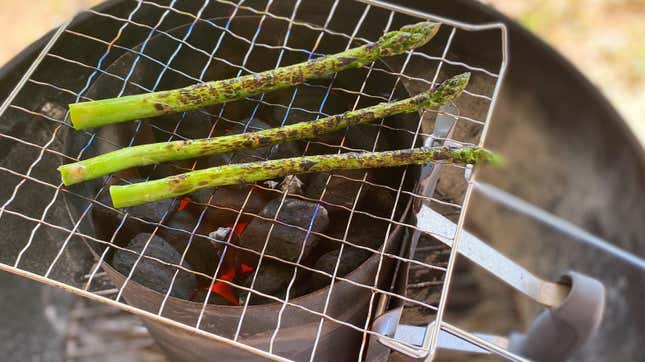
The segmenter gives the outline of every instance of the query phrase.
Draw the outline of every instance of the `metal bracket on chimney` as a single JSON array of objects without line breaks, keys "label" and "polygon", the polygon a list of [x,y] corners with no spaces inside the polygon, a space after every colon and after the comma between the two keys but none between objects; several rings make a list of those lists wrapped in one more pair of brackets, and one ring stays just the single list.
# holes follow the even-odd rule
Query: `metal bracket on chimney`
[{"label": "metal bracket on chimney", "polygon": [[[545,311],[537,317],[526,334],[513,333],[510,338],[479,334],[470,334],[446,323],[442,323],[437,347],[476,353],[494,352],[510,360],[523,362],[525,357],[540,361],[563,360],[593,335],[599,326],[604,309],[605,290],[602,284],[596,280],[575,272],[570,272],[557,283],[546,281],[534,275],[469,232],[463,230],[458,245],[458,252],[529,298],[547,307]],[[386,338],[374,338],[378,343],[370,342],[368,357],[370,361],[385,360],[392,349],[414,358],[423,358],[428,355],[429,333],[434,322],[427,326],[418,327],[399,324],[403,306],[385,311],[388,298],[384,295],[379,302],[379,315],[374,321],[372,329]],[[417,229],[410,238],[410,250],[414,250],[423,231],[433,235],[454,235],[457,225],[422,202],[415,205]],[[446,115],[439,115],[436,120],[433,137],[426,139],[426,145],[433,146],[443,143],[453,129],[454,118]],[[432,195],[436,186],[441,165],[437,165],[422,175],[416,191],[421,194]],[[452,238],[434,236],[439,241],[452,247]]]},{"label": "metal bracket on chimney", "polygon": [[[437,347],[476,353],[487,352],[494,346],[512,353],[504,357],[513,360],[521,360],[515,354],[527,357],[538,361],[563,360],[590,338],[598,328],[604,311],[605,290],[603,285],[593,278],[571,271],[563,277],[560,283],[554,283],[543,280],[532,274],[470,233],[464,231],[458,245],[458,252],[535,301],[549,307],[536,318],[526,334],[513,333],[509,340],[496,336],[472,334],[494,345],[488,348],[468,338],[464,339],[455,337],[442,328]],[[379,343],[412,357],[418,357],[425,346],[427,326],[417,327],[402,325],[398,323],[403,308],[396,308],[378,316],[373,325],[373,331],[391,338],[380,338]],[[435,234],[451,235],[456,225],[431,209],[424,206],[419,212],[419,220],[424,229]],[[450,246],[452,240],[437,238]]]},{"label": "metal bracket on chimney", "polygon": [[[565,285],[542,280],[508,258],[469,232],[463,231],[458,244],[459,253],[486,270],[515,289],[541,304],[547,306],[558,306],[564,301],[569,292],[569,288]],[[454,235],[457,225],[426,205],[422,205],[417,215],[417,227],[434,235]],[[452,239],[446,237],[436,236],[434,238],[451,247],[452,247]]]}]

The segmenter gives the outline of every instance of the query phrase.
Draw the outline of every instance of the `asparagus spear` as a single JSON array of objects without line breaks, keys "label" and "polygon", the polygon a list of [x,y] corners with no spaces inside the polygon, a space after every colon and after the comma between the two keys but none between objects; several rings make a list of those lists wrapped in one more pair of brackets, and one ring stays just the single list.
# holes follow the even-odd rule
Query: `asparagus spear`
[{"label": "asparagus spear", "polygon": [[402,27],[400,30],[384,34],[377,42],[371,43],[339,53],[284,67],[236,78],[197,84],[179,89],[80,103],[70,104],[70,117],[73,125],[77,130],[131,120],[185,111],[235,100],[300,84],[309,79],[321,78],[340,71],[360,67],[382,57],[397,55],[425,44],[437,33],[440,25],[432,22],[422,22]]},{"label": "asparagus spear", "polygon": [[325,172],[337,170],[375,168],[400,166],[412,164],[421,164],[434,161],[461,163],[499,162],[498,156],[484,148],[474,147],[453,148],[445,147],[430,148],[426,147],[412,149],[393,151],[308,156],[249,163],[227,165],[189,172],[157,180],[127,185],[109,187],[114,207],[118,208],[133,206],[141,204],[184,195],[200,189],[226,185],[249,183],[295,174]]},{"label": "asparagus spear", "polygon": [[407,99],[391,103],[382,103],[374,106],[320,119],[312,122],[302,122],[282,127],[255,132],[205,139],[183,141],[165,142],[128,147],[85,160],[58,167],[65,185],[70,185],[92,179],[128,168],[153,164],[245,149],[258,148],[299,139],[309,138],[396,114],[413,112],[423,107],[437,107],[459,96],[469,81],[470,73],[463,73],[447,80],[433,91],[428,91]]}]

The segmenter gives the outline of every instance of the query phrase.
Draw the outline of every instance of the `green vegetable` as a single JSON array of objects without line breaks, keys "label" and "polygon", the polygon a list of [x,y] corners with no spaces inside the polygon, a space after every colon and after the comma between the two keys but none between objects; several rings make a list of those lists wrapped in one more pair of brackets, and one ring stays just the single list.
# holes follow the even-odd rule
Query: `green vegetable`
[{"label": "green vegetable", "polygon": [[340,71],[360,67],[382,57],[397,55],[426,44],[437,32],[441,25],[431,22],[423,22],[403,27],[399,30],[384,34],[378,41],[332,55],[325,56],[305,62],[236,78],[197,84],[179,89],[80,103],[70,104],[70,117],[73,125],[77,130],[132,120],[191,110],[203,107],[235,100],[300,84],[309,79],[321,78]]},{"label": "green vegetable", "polygon": [[454,148],[444,147],[432,148],[423,147],[413,149],[393,151],[308,156],[240,164],[234,164],[193,171],[157,180],[127,185],[110,187],[110,192],[114,206],[118,208],[127,207],[184,195],[205,188],[235,184],[252,183],[259,181],[272,179],[294,174],[325,172],[337,170],[358,169],[392,167],[414,164],[421,164],[435,161],[459,163],[499,162],[499,157],[493,153],[483,148],[475,147]]},{"label": "green vegetable", "polygon": [[70,185],[92,179],[128,168],[209,155],[247,149],[258,148],[300,139],[312,138],[327,133],[397,114],[413,112],[423,107],[437,107],[459,96],[468,83],[470,73],[465,73],[451,78],[443,83],[433,91],[428,91],[410,98],[390,103],[382,103],[374,106],[320,119],[316,121],[298,123],[282,127],[235,135],[204,139],[155,143],[124,148],[85,160],[58,167],[65,185]]}]

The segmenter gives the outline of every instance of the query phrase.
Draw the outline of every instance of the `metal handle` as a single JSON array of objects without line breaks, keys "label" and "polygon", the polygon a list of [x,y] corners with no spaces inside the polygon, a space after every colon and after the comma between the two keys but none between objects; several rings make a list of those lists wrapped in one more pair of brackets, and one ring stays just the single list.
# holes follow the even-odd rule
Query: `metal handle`
[{"label": "metal handle", "polygon": [[[484,242],[468,232],[463,232],[458,247],[458,252],[485,269],[503,281],[537,302],[549,307],[534,321],[527,334],[512,334],[509,344],[508,351],[539,361],[563,360],[592,336],[599,326],[604,309],[605,290],[602,284],[596,280],[575,272],[571,272],[564,276],[559,284],[542,280],[491,247]],[[406,334],[398,331],[407,327],[398,324],[402,307],[379,316],[373,326],[373,330],[389,338],[378,338],[381,344],[414,358],[423,358],[427,354],[432,324],[414,329],[416,336],[408,330]],[[452,247],[452,239],[446,235],[453,235],[457,225],[423,204],[417,215],[417,226],[422,230],[433,234],[438,240]],[[438,347],[478,352],[477,350],[459,348],[459,344],[448,344],[445,337]]]},{"label": "metal handle", "polygon": [[[373,324],[372,330],[384,336],[375,339],[379,344],[371,342],[367,360],[371,362],[387,361],[390,349],[396,350],[413,358],[423,358],[428,354],[427,347],[420,347],[427,344],[429,337],[427,332],[434,329],[435,321],[426,326],[414,326],[398,324],[402,311],[402,306],[391,310],[376,318]],[[437,341],[437,348],[455,350],[474,353],[489,353],[494,352],[512,361],[524,362],[528,361],[508,350],[509,342],[507,338],[493,335],[468,333],[446,322],[442,322]]]},{"label": "metal handle", "polygon": [[[486,270],[510,286],[539,303],[546,306],[557,306],[561,304],[569,292],[569,288],[565,285],[542,280],[508,258],[469,232],[463,231],[458,246],[459,253]],[[451,221],[426,205],[422,205],[417,215],[417,227],[423,231],[430,233],[438,240],[451,247],[453,240],[447,236],[455,234],[456,225]]]},{"label": "metal handle", "polygon": [[564,282],[571,284],[571,289],[564,302],[556,308],[547,309],[536,318],[526,334],[512,334],[509,343],[509,350],[527,357],[536,361],[561,361],[566,359],[578,348],[593,336],[599,327],[604,310],[605,300],[605,288],[600,282],[587,276],[574,272],[570,272],[562,278]]},{"label": "metal handle", "polygon": [[[470,333],[444,322],[440,331],[437,347],[474,353],[486,353],[495,352],[511,361],[524,361],[528,359],[538,361],[560,361],[565,360],[596,333],[603,316],[605,301],[605,288],[599,281],[576,272],[570,272],[562,277],[561,282],[570,286],[569,293],[560,305],[545,310],[534,320],[526,334],[514,333],[508,338],[484,334]],[[368,361],[385,361],[390,349],[396,350],[413,358],[422,358],[427,350],[428,331],[433,329],[434,321],[426,327],[402,325],[399,323],[403,307],[390,310],[375,319],[372,330],[384,336],[376,339],[384,348],[371,348]]]},{"label": "metal handle", "polygon": [[[549,282],[539,278],[494,249],[472,234],[464,231],[461,236],[458,246],[458,252],[530,298],[546,306],[558,306],[566,299],[569,292],[569,287],[563,284]],[[430,347],[432,324],[423,328],[423,338],[416,338],[415,341],[422,341],[422,344],[414,344],[409,341],[401,341],[396,339],[396,332],[402,308],[397,308],[381,315],[375,321],[372,328],[375,332],[391,338],[379,338],[379,342],[383,345],[413,358],[425,358]],[[426,205],[421,205],[417,215],[417,228],[422,232],[426,232],[434,236],[438,240],[451,247],[453,241],[450,236],[455,234],[456,225],[451,221]]]}]

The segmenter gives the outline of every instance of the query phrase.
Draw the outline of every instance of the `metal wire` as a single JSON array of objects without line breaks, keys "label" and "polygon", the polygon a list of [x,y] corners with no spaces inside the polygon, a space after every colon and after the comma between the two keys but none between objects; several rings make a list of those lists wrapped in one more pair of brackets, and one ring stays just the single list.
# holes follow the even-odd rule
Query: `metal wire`
[{"label": "metal wire", "polygon": [[[306,83],[293,89],[287,103],[276,103],[265,99],[265,95],[246,98],[252,106],[247,122],[225,117],[226,104],[217,112],[199,111],[215,120],[207,137],[213,136],[219,121],[253,130],[251,122],[261,107],[284,110],[283,125],[293,112],[301,112],[316,119],[330,115],[324,109],[333,99],[332,93],[354,98],[353,110],[364,102],[395,101],[399,85],[414,81],[432,88],[439,82],[445,64],[457,69],[476,72],[481,80],[490,85],[490,93],[468,88],[462,96],[486,111],[481,115],[453,115],[458,124],[478,136],[455,138],[450,141],[467,145],[483,143],[506,64],[506,51],[503,45],[499,70],[491,70],[450,58],[450,48],[456,33],[496,29],[505,37],[505,28],[499,24],[472,25],[439,18],[378,1],[362,0],[353,3],[364,3],[350,31],[334,31],[334,23],[341,5],[339,0],[330,3],[327,14],[320,24],[302,20],[301,5],[308,0],[297,0],[291,8],[289,17],[274,13],[274,0],[268,0],[258,7],[245,1],[204,0],[195,12],[180,9],[176,0],[162,3],[141,0],[133,1],[127,17],[97,10],[86,10],[87,15],[113,22],[116,34],[109,41],[75,28],[70,21],[60,27],[0,108],[0,117],[12,112],[28,117],[34,117],[52,126],[51,136],[42,144],[0,129],[0,138],[34,150],[37,155],[24,171],[0,165],[0,175],[20,179],[0,208],[0,226],[11,216],[35,224],[14,260],[0,260],[0,269],[64,288],[78,294],[273,359],[282,359],[275,351],[275,345],[287,308],[296,308],[317,317],[318,322],[309,360],[315,360],[325,322],[353,329],[363,335],[357,360],[363,358],[368,337],[375,334],[369,328],[376,295],[387,295],[411,305],[437,313],[430,342],[422,348],[428,355],[434,353],[436,334],[441,323],[455,258],[455,252],[472,188],[472,178],[461,197],[451,198],[419,194],[405,186],[414,181],[408,169],[402,170],[400,180],[396,186],[370,180],[366,171],[361,178],[329,173],[319,198],[315,198],[258,184],[250,188],[239,208],[218,205],[212,193],[207,202],[191,202],[201,209],[192,230],[165,225],[176,200],[169,205],[160,219],[152,221],[105,205],[100,199],[105,187],[114,181],[107,177],[97,192],[91,195],[48,181],[34,173],[46,157],[58,157],[67,162],[82,159],[87,150],[99,141],[116,149],[122,145],[90,130],[78,132],[88,139],[76,155],[70,155],[58,146],[63,132],[71,128],[67,112],[61,119],[29,105],[19,96],[27,87],[36,87],[44,94],[64,94],[78,101],[91,100],[87,92],[100,76],[120,82],[119,97],[131,88],[147,92],[158,89],[166,77],[171,76],[194,82],[203,82],[209,68],[216,64],[236,70],[238,76],[266,69],[250,69],[248,63],[255,48],[278,51],[275,67],[282,66],[286,54],[305,54],[309,60],[321,55],[320,47],[324,37],[339,37],[346,40],[345,48],[373,40],[374,28],[370,28],[370,39],[365,38],[363,26],[377,16],[384,20],[383,32],[391,30],[394,23],[431,19],[443,21],[448,35],[440,56],[417,50],[403,54],[400,70],[384,68],[382,63],[375,62],[363,67],[364,78],[355,90],[337,85],[335,74],[323,84]],[[434,235],[455,240],[447,265],[429,263],[388,252],[387,246],[394,229],[420,230],[413,223],[396,218],[407,198],[430,203],[457,213],[458,227],[455,235]],[[275,226],[288,227],[304,233],[305,239],[314,237],[340,244],[338,258],[331,273],[317,269],[303,262],[304,243],[296,262],[265,253]],[[129,306],[121,300],[142,260],[149,260],[173,268],[174,275],[159,307],[155,312]],[[272,222],[261,251],[239,246],[234,241],[232,232],[224,242],[198,232],[207,212],[212,210],[225,211],[235,215],[234,228],[244,217]],[[417,268],[442,273],[444,282],[432,281],[415,284],[415,288],[434,287],[441,291],[441,301],[437,305],[394,292],[379,285],[383,265],[388,259],[409,263]],[[216,282],[225,283],[246,294],[234,336],[227,339],[203,328],[202,324],[212,287]],[[165,317],[166,306],[180,271],[208,280],[211,285],[194,326]],[[266,351],[245,344],[241,335],[252,295],[261,296],[281,305]],[[54,277],[53,271],[72,240],[77,237],[105,248],[79,284],[63,283]],[[427,110],[418,116],[416,125],[410,129],[389,125],[383,119],[368,126],[377,130],[371,148],[354,147],[347,143],[348,133],[336,144],[318,140],[305,142],[304,155],[315,145],[340,153],[347,151],[375,151],[384,131],[408,135],[413,148],[419,138],[431,136],[423,128],[424,122],[437,114],[437,110]],[[340,282],[370,292],[367,316],[360,324],[351,323],[329,314],[332,292]],[[310,309],[289,299],[299,273],[311,273],[327,277],[331,281],[325,296],[322,311]],[[347,246],[379,256],[373,283],[365,284],[339,274],[341,258]],[[123,284],[116,288],[93,290],[93,283],[102,273],[100,267],[114,249],[131,254],[137,258]],[[40,275],[30,270],[24,260],[36,246],[35,239],[40,228],[55,230],[66,235],[44,273]],[[283,299],[256,290],[255,285],[262,262],[278,261],[294,268]],[[235,251],[242,251],[258,256],[258,263],[249,287],[220,277],[225,255]],[[224,246],[214,272],[210,274],[182,265],[195,238],[207,239]],[[172,263],[147,255],[146,251],[155,235],[168,230],[187,236],[187,244],[178,263]],[[353,221],[360,217],[387,224],[381,246],[377,248],[360,245],[349,239]],[[111,211],[121,216],[120,223],[109,238],[98,237],[80,230],[80,226],[94,208]],[[301,199],[317,205],[308,227],[292,225],[278,218],[287,198]],[[140,253],[117,244],[118,234],[132,220],[154,228]],[[12,208],[20,198],[23,188],[28,186],[54,192],[37,217]],[[341,237],[312,229],[320,207],[347,212],[347,221]],[[395,193],[387,216],[360,209],[358,200],[369,190]],[[359,185],[350,207],[324,199],[333,177]],[[45,61],[70,70],[82,77],[84,85],[77,91],[62,80],[41,78],[38,68]],[[63,195],[80,200],[86,204],[79,216],[72,215],[72,226],[50,221],[51,211],[64,205]],[[95,65],[89,65],[84,57],[56,47],[60,42],[73,42],[78,39],[104,48]],[[245,209],[257,192],[273,194],[281,200],[274,217],[266,217]],[[197,78],[174,64],[187,48],[205,59]],[[134,81],[135,70],[142,61],[162,67],[151,88]],[[193,44],[190,39],[196,26],[202,24],[220,34],[214,38],[212,48],[204,49]],[[256,14],[259,25],[251,37],[235,32],[231,25],[243,13]],[[238,63],[219,55],[227,38],[247,44],[242,61]],[[282,22],[287,26],[278,44],[265,43],[261,36],[264,22]],[[323,96],[317,109],[296,106],[299,89],[317,89]],[[151,40],[161,36],[175,45],[167,60],[148,54]],[[317,33],[310,50],[290,45],[290,40],[300,28]],[[130,54],[133,58],[124,76],[112,73],[107,63],[120,54]],[[171,130],[152,124],[147,126],[172,140],[189,138],[180,131],[184,113]],[[393,86],[378,93],[371,92],[368,85],[377,75],[393,79]],[[224,24],[204,17],[205,12],[217,7],[224,7],[228,14]],[[139,19],[144,8],[156,8],[161,14],[151,25]],[[412,61],[433,64],[433,69],[421,75],[408,71]],[[183,17],[190,19],[183,33],[169,30],[167,25]],[[136,49],[123,39],[143,33]],[[127,144],[133,144],[143,125],[138,121]],[[189,167],[175,166],[179,172],[196,169],[201,161],[197,160]],[[450,165],[443,172],[465,172],[465,167]],[[147,177],[155,175],[156,165]],[[58,101],[54,98],[40,101]],[[485,114],[485,120],[476,119]]]}]

